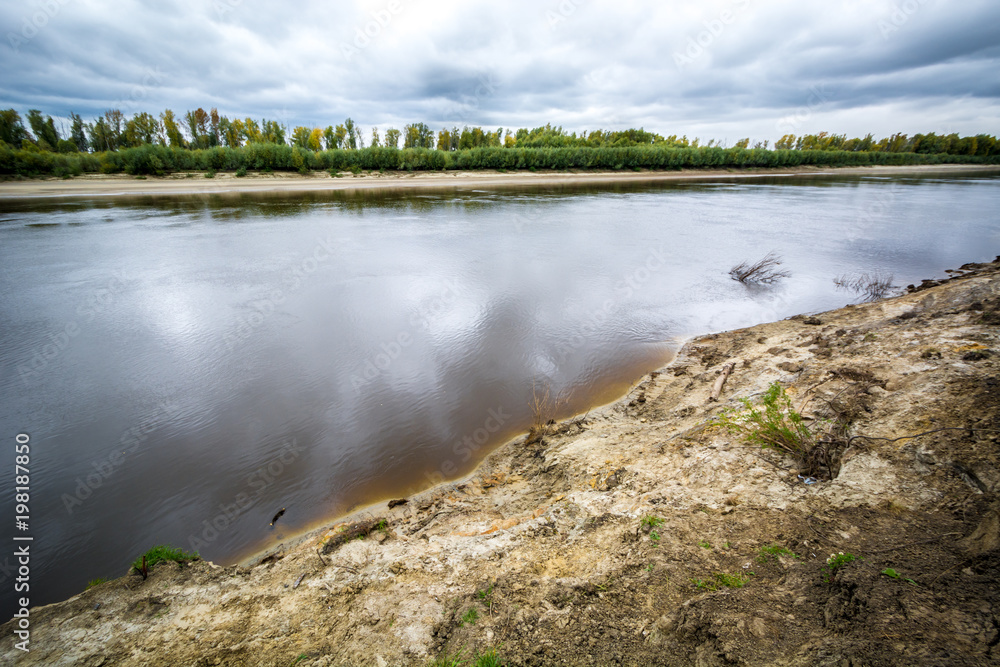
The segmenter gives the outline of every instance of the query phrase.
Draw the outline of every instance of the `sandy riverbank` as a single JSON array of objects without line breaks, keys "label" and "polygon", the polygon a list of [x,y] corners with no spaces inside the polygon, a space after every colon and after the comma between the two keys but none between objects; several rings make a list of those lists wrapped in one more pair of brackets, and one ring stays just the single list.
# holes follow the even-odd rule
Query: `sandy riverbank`
[{"label": "sandy riverbank", "polygon": [[122,174],[88,174],[65,180],[55,178],[0,181],[0,200],[66,197],[131,197],[145,195],[176,195],[267,192],[313,192],[353,190],[435,188],[454,189],[532,187],[537,186],[578,186],[592,184],[637,183],[771,176],[856,175],[910,175],[984,173],[999,173],[1000,166],[958,165],[919,165],[921,166],[826,168],[802,167],[787,169],[699,170],[620,172],[519,172],[476,171],[365,173],[355,176],[346,172],[342,177],[334,177],[326,172],[316,172],[308,176],[282,172],[267,174],[252,173],[242,179],[229,172],[219,172],[212,179],[204,178],[202,173],[179,173],[163,177],[148,177],[140,179]]},{"label": "sandy riverbank", "polygon": [[[13,622],[0,626],[0,657],[11,664],[374,665],[422,665],[464,649],[466,657],[495,648],[508,665],[979,665],[999,662],[1000,616],[1000,263],[966,266],[952,279],[897,298],[696,338],[669,364],[644,378],[620,401],[551,427],[543,438],[520,437],[489,456],[472,476],[428,490],[391,509],[382,506],[365,522],[341,522],[251,563],[226,567],[204,562],[157,565],[146,580],[133,574],[95,587],[63,602],[31,610],[31,654],[13,650]],[[740,407],[739,397],[757,396],[777,380],[813,431],[832,444],[811,466],[753,447],[711,422],[723,409]],[[832,572],[824,568],[832,551],[859,557]],[[708,400],[719,374],[734,363],[718,403]]]}]

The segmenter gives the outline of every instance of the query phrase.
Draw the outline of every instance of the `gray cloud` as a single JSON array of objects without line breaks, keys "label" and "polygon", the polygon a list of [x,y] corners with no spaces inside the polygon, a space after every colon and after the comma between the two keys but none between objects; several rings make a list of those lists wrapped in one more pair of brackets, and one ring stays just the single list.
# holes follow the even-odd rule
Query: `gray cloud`
[{"label": "gray cloud", "polygon": [[734,140],[742,136],[772,140],[784,133],[827,131],[849,134],[938,131],[1000,132],[1000,32],[1000,3],[984,0],[925,0],[797,2],[790,0],[724,0],[668,3],[631,0],[516,0],[470,3],[457,0],[361,0],[351,3],[304,2],[282,5],[254,0],[96,2],[83,0],[34,0],[1,4],[3,77],[0,81],[0,107],[37,108],[59,118],[73,111],[90,118],[115,105],[127,112],[218,107],[224,115],[274,118],[289,125],[333,125],[350,116],[366,128],[424,121],[434,129],[455,124],[518,127],[553,123],[574,131],[642,125],[655,132]]}]

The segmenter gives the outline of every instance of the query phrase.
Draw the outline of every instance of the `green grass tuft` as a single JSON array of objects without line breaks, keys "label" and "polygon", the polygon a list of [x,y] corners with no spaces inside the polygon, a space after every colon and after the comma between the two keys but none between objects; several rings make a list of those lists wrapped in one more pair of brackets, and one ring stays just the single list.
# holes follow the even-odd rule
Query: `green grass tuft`
[{"label": "green grass tuft", "polygon": [[152,567],[161,562],[172,561],[180,563],[199,559],[197,552],[193,553],[189,553],[185,552],[180,548],[171,547],[167,545],[161,545],[153,547],[133,562],[132,566],[137,572],[141,572],[143,563],[143,556],[145,557],[147,569],[152,569]]}]

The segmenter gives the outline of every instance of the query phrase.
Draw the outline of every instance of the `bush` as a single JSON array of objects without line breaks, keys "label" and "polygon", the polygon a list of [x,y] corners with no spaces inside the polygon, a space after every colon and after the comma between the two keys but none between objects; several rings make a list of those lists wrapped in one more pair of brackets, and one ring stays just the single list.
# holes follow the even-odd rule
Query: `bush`
[{"label": "bush", "polygon": [[747,398],[740,399],[744,411],[725,410],[718,418],[718,423],[733,433],[740,435],[745,442],[767,448],[775,449],[800,459],[805,459],[814,443],[814,437],[804,423],[801,415],[792,408],[791,400],[778,382],[773,382],[763,395],[761,407],[756,406]]}]

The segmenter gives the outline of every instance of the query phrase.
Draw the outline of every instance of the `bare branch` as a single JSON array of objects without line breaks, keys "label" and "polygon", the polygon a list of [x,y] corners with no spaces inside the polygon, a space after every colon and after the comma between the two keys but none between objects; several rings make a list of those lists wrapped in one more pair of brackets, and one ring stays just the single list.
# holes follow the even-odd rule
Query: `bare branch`
[{"label": "bare branch", "polygon": [[782,263],[782,259],[773,250],[761,259],[752,263],[745,261],[733,267],[729,273],[733,279],[745,284],[769,284],[792,275],[787,271],[777,269]]}]

